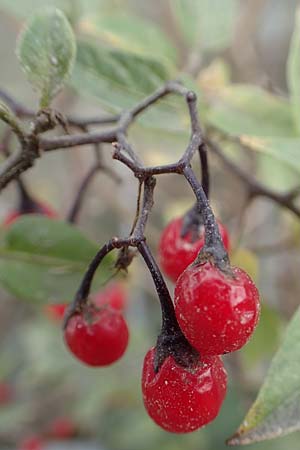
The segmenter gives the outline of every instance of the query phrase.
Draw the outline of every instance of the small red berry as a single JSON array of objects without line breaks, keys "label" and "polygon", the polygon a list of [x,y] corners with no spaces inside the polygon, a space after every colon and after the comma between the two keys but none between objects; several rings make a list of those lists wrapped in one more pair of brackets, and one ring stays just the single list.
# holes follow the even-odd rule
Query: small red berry
[{"label": "small red berry", "polygon": [[42,439],[38,436],[33,435],[25,438],[20,442],[18,446],[18,450],[42,450],[44,447]]},{"label": "small red berry", "polygon": [[218,414],[226,393],[227,375],[220,357],[207,357],[198,362],[196,366],[189,368],[185,368],[177,364],[171,356],[167,357],[156,374],[154,370],[154,355],[155,349],[153,348],[147,352],[144,362],[142,378],[142,387],[144,404],[147,411],[151,418],[161,427],[167,431],[177,433],[185,433],[193,431],[211,422]]},{"label": "small red berry", "polygon": [[228,353],[240,349],[250,338],[258,321],[260,309],[258,289],[246,272],[239,268],[232,267],[233,276],[225,274],[213,264],[207,262],[199,265],[190,265],[178,279],[175,288],[175,310],[178,322],[184,334],[191,344],[203,355],[214,355]]},{"label": "small red berry", "polygon": [[[43,203],[38,203],[37,206],[38,204],[39,211],[34,211],[26,213],[27,214],[41,214],[46,216],[50,218],[57,218],[58,216],[57,212],[47,205]],[[7,227],[8,226],[12,225],[16,220],[24,214],[23,214],[18,211],[13,211],[8,214],[4,220],[3,225]]]},{"label": "small red berry", "polygon": [[121,311],[125,309],[127,302],[127,296],[126,291],[124,287],[121,283],[117,282],[111,282],[103,289],[94,295],[93,302],[96,306],[101,306],[108,305],[112,308]]},{"label": "small red berry", "polygon": [[10,384],[4,382],[0,382],[0,406],[3,405],[9,404],[13,399],[14,395],[12,387]]},{"label": "small red berry", "polygon": [[52,437],[58,439],[68,439],[72,437],[75,433],[76,431],[76,427],[73,421],[67,417],[59,417],[51,423],[47,434]]},{"label": "small red berry", "polygon": [[66,303],[62,303],[60,304],[50,304],[45,306],[44,309],[45,314],[51,319],[55,321],[60,321],[63,319],[65,311],[68,306],[68,304]]},{"label": "small red berry", "polygon": [[123,354],[127,347],[129,335],[127,325],[125,320],[120,312],[109,307],[105,307],[98,309],[90,306],[87,310],[80,314],[76,314],[69,319],[64,334],[65,342],[73,354],[84,363],[91,366],[105,366],[111,364],[119,359]]},{"label": "small red berry", "polygon": [[[204,244],[204,228],[202,225],[199,238],[194,243],[192,240],[192,235],[190,231],[185,237],[181,237],[181,233],[183,224],[183,218],[181,217],[171,221],[163,231],[159,244],[158,253],[160,265],[167,276],[175,282],[180,275],[186,268],[190,264],[194,261]],[[229,247],[229,236],[225,227],[218,221],[219,230],[226,250],[228,251]]]}]

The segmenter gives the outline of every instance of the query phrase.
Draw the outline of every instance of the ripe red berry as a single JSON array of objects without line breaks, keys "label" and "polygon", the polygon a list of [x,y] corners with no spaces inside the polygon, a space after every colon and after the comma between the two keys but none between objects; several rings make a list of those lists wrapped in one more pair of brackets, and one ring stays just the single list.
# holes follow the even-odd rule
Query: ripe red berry
[{"label": "ripe red berry", "polygon": [[178,322],[184,334],[191,344],[203,355],[212,355],[228,353],[240,349],[249,339],[258,321],[260,309],[258,290],[249,276],[242,269],[232,267],[233,277],[222,272],[213,264],[207,262],[203,264],[189,266],[178,279],[175,288],[175,310]]},{"label": "ripe red berry", "polygon": [[155,349],[153,348],[147,352],[144,362],[142,378],[142,388],[144,404],[147,411],[151,418],[161,427],[169,432],[180,433],[185,433],[193,431],[211,422],[218,414],[226,393],[227,374],[220,357],[207,357],[198,362],[196,366],[189,368],[185,368],[177,364],[171,356],[167,357],[156,374],[154,370],[154,355]]},{"label": "ripe red berry", "polygon": [[63,319],[65,311],[68,306],[68,304],[66,303],[62,303],[60,304],[54,304],[46,305],[44,308],[45,314],[51,319],[55,321],[60,321]]},{"label": "ripe red berry", "polygon": [[0,406],[9,404],[13,399],[14,395],[14,393],[11,385],[7,383],[3,382],[0,382]]},{"label": "ripe red berry", "polygon": [[58,439],[68,439],[72,437],[75,433],[76,431],[76,427],[73,421],[67,417],[59,417],[52,422],[50,426],[47,434],[52,437]]},{"label": "ripe red berry", "polygon": [[[202,226],[199,237],[194,243],[192,240],[192,235],[190,231],[184,238],[181,235],[183,223],[183,218],[181,217],[171,221],[163,231],[159,244],[158,253],[160,265],[167,276],[175,282],[180,275],[186,268],[190,264],[194,261],[198,253],[204,244],[204,227]],[[228,252],[229,249],[229,237],[226,228],[218,221],[219,230],[225,247]]]},{"label": "ripe red berry", "polygon": [[127,298],[126,291],[124,287],[121,283],[117,282],[111,282],[100,291],[96,293],[93,299],[93,303],[97,306],[101,306],[108,305],[112,308],[121,311],[125,309],[127,302]]},{"label": "ripe red berry", "polygon": [[[27,214],[41,214],[46,216],[50,218],[56,218],[59,216],[58,215],[52,208],[47,205],[43,203],[37,203],[39,210],[26,213]],[[12,211],[12,212],[8,214],[4,220],[3,225],[5,226],[9,226],[13,224],[17,219],[23,215],[23,214],[18,211]]]},{"label": "ripe red berry", "polygon": [[23,439],[18,446],[18,450],[41,450],[44,448],[42,439],[38,436],[32,435],[33,436],[29,436]]},{"label": "ripe red berry", "polygon": [[90,306],[87,310],[80,314],[76,314],[69,319],[64,334],[65,342],[73,354],[84,363],[91,366],[106,366],[118,360],[123,354],[127,347],[129,334],[125,320],[120,312],[108,307],[97,309]]}]

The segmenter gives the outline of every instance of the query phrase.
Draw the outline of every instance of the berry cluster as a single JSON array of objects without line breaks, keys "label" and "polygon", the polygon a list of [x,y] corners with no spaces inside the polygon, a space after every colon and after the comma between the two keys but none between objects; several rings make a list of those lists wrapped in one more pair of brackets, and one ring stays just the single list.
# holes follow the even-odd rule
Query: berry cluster
[{"label": "berry cluster", "polygon": [[[180,433],[189,432],[209,423],[217,416],[226,392],[226,373],[220,355],[240,349],[248,340],[253,332],[259,317],[259,296],[256,286],[250,278],[242,269],[230,266],[228,262],[223,268],[218,262],[210,260],[205,254],[204,240],[201,229],[197,240],[191,243],[191,232],[182,238],[183,219],[176,219],[167,226],[162,235],[159,246],[159,255],[163,268],[171,279],[176,280],[175,291],[175,314],[181,330],[187,340],[198,353],[199,359],[185,367],[170,356],[166,358],[158,371],[154,370],[155,349],[151,349],[145,357],[142,384],[144,403],[151,418],[159,425],[168,431]],[[225,248],[229,247],[228,232],[219,222],[218,226]]]}]

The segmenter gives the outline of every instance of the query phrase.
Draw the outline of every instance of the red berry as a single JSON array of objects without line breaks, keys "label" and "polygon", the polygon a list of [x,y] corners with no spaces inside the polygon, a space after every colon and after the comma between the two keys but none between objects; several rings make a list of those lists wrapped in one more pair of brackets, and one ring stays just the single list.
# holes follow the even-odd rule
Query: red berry
[{"label": "red berry", "polygon": [[43,443],[42,439],[38,436],[32,435],[33,436],[29,436],[23,439],[18,446],[18,450],[42,450],[43,448]]},{"label": "red berry", "polygon": [[65,311],[69,304],[63,303],[60,304],[54,304],[46,305],[44,308],[45,314],[51,319],[56,321],[60,321],[63,319]]},{"label": "red berry", "polygon": [[[40,214],[44,215],[50,218],[56,218],[59,216],[58,215],[52,208],[47,205],[43,203],[38,203],[38,206],[40,210],[39,212],[33,210],[32,214]],[[8,214],[6,218],[4,220],[3,225],[6,226],[12,225],[16,220],[24,214],[21,213],[17,211],[12,211],[12,212]],[[27,214],[31,214],[31,213],[25,213]]]},{"label": "red berry", "polygon": [[198,362],[196,366],[189,368],[185,368],[177,364],[171,356],[167,357],[156,374],[154,370],[154,355],[155,349],[151,348],[145,356],[142,378],[142,387],[144,404],[147,411],[151,418],[161,427],[169,432],[180,433],[185,433],[193,431],[205,425],[213,420],[218,414],[226,393],[226,389],[227,375],[220,357],[207,357]]},{"label": "red berry", "polygon": [[122,311],[126,306],[127,302],[127,298],[126,291],[124,287],[121,283],[115,282],[110,283],[103,289],[97,293],[95,295],[93,299],[93,303],[97,306],[101,307],[108,304],[111,308]]},{"label": "red berry", "polygon": [[[183,218],[181,217],[170,222],[164,230],[161,236],[158,252],[159,260],[161,266],[166,275],[175,282],[180,275],[186,268],[190,264],[194,261],[204,244],[204,228],[202,225],[199,238],[194,242],[192,242],[192,236],[190,232],[183,238],[181,234],[183,223]],[[219,221],[218,223],[219,228],[224,245],[228,252],[229,247],[229,237],[226,229]]]},{"label": "red berry", "polygon": [[67,417],[60,417],[53,421],[49,428],[48,434],[52,437],[54,438],[61,439],[67,439],[71,437],[75,434],[76,430],[76,427],[73,421]]},{"label": "red berry", "polygon": [[222,272],[214,265],[208,262],[200,265],[190,265],[178,279],[175,288],[175,310],[178,322],[187,339],[202,355],[213,355],[227,353],[240,349],[249,339],[258,321],[260,309],[258,290],[249,276],[242,269],[233,267],[233,277]]},{"label": "red berry", "polygon": [[127,347],[129,334],[126,322],[120,312],[108,307],[103,307],[101,310],[90,307],[84,313],[76,314],[69,319],[64,334],[65,341],[72,353],[83,362],[91,366],[106,366],[118,360],[123,354]]},{"label": "red berry", "polygon": [[10,384],[4,382],[0,382],[0,406],[3,405],[9,404],[13,399],[14,395],[12,387],[11,388]]}]

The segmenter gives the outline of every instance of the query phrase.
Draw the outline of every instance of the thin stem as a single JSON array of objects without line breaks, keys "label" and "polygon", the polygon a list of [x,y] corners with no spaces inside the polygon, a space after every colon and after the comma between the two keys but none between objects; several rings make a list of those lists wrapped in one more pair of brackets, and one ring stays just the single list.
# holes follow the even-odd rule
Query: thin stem
[{"label": "thin stem", "polygon": [[202,187],[190,166],[186,166],[183,171],[183,174],[193,190],[195,194],[199,211],[202,215],[205,232],[205,245],[198,255],[197,262],[199,262],[203,259],[205,260],[212,257],[217,266],[221,269],[227,270],[229,266],[229,260],[228,255],[224,247],[223,243],[216,220]]},{"label": "thin stem", "polygon": [[150,272],[160,301],[162,314],[162,330],[174,333],[179,327],[177,321],[173,304],[171,297],[166,284],[159,268],[151,252],[145,241],[142,241],[138,243],[137,247],[145,262]]},{"label": "thin stem", "polygon": [[97,253],[91,262],[84,276],[77,292],[73,301],[70,305],[65,315],[63,327],[65,328],[67,324],[69,319],[75,314],[82,311],[83,307],[87,304],[91,286],[95,273],[105,256],[109,254],[113,249],[117,248],[118,244],[118,240],[112,239],[101,248]]},{"label": "thin stem", "polygon": [[205,194],[208,200],[209,196],[209,187],[210,182],[209,175],[209,170],[208,159],[207,148],[204,142],[203,144],[199,146],[199,153],[201,165],[201,183]]},{"label": "thin stem", "polygon": [[23,181],[19,178],[15,180],[18,188],[19,196],[19,202],[18,211],[22,214],[32,213],[35,212],[40,212],[40,207],[38,203],[31,197]]},{"label": "thin stem", "polygon": [[131,228],[130,235],[132,235],[136,226],[140,213],[140,202],[141,198],[142,188],[143,183],[142,180],[139,180],[138,191],[137,199],[136,204],[136,212],[134,220]]},{"label": "thin stem", "polygon": [[155,177],[148,177],[144,182],[144,187],[143,202],[142,209],[136,224],[133,234],[137,239],[144,239],[144,232],[150,211],[151,211],[154,202],[153,199],[153,194],[156,183]]},{"label": "thin stem", "polygon": [[83,200],[89,186],[94,177],[100,169],[101,168],[98,164],[91,167],[91,168],[83,179],[79,188],[76,195],[72,205],[66,219],[67,222],[72,223],[76,223],[80,210],[82,206]]}]

